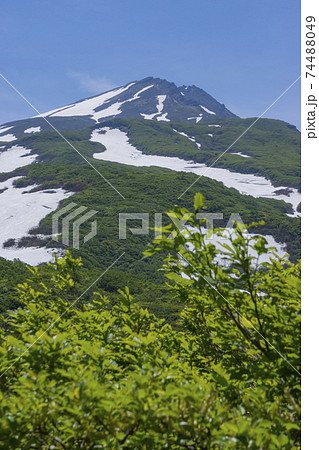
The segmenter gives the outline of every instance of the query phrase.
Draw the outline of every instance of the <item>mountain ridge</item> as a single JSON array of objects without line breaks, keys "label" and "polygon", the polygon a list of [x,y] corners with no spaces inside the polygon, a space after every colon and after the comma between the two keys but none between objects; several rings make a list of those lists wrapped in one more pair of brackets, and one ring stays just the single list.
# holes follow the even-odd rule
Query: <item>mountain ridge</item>
[{"label": "mountain ridge", "polygon": [[[73,108],[76,115],[93,115],[94,119],[98,122],[114,117],[155,119],[159,121],[173,121],[177,122],[196,121],[198,122],[203,119],[211,119],[211,115],[221,118],[238,117],[230,111],[209,94],[194,85],[190,86],[178,86],[174,83],[161,78],[147,77],[141,80],[130,82],[123,86],[118,87],[94,96],[81,100],[69,105],[44,113],[46,117],[63,116],[69,116]],[[79,111],[79,106],[85,106],[92,109],[90,114],[84,114],[83,111]],[[93,104],[96,99],[98,104]]]},{"label": "mountain ridge", "polygon": [[[37,119],[45,117],[49,120],[61,118],[61,124],[57,120],[58,129],[66,129],[63,122],[67,121],[69,126],[72,118],[74,122],[80,120],[80,127],[92,125],[113,118],[142,118],[148,120],[191,123],[215,119],[225,119],[238,118],[235,114],[228,110],[224,104],[220,103],[208,93],[194,85],[178,87],[175,83],[159,78],[149,77],[144,78],[107,91],[43,113],[34,117],[5,123],[0,128],[0,141],[8,142],[24,134],[25,130],[19,130],[19,125],[26,125],[27,133],[38,132],[32,128],[38,128]],[[70,129],[78,128],[75,123]],[[13,128],[18,126],[17,131]]]}]

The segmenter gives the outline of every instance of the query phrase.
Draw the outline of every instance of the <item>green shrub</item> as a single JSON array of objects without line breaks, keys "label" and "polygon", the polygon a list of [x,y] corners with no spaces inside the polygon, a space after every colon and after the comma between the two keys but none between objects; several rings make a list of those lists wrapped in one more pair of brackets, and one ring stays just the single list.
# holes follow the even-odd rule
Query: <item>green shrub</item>
[{"label": "green shrub", "polygon": [[[263,237],[246,237],[243,227],[238,227],[231,243],[221,252],[229,261],[228,266],[216,261],[216,246],[204,242],[203,222],[191,214],[189,221],[193,228],[180,232],[174,223],[162,229],[162,234],[145,253],[147,257],[162,251],[166,252],[164,267],[172,288],[183,307],[178,325],[174,328],[135,304],[127,288],[112,307],[105,296],[93,295],[87,304],[76,296],[76,273],[81,264],[80,259],[73,259],[69,253],[50,267],[51,279],[49,284],[42,280],[37,269],[33,269],[33,278],[19,286],[18,300],[23,306],[2,319],[1,337],[0,418],[0,448],[89,449],[204,449],[208,448],[253,449],[291,449],[300,447],[300,351],[300,266],[278,260],[269,250]],[[259,265],[248,253],[251,246],[259,255],[272,254],[273,260]],[[180,219],[189,211],[176,207],[170,212]],[[203,199],[198,193],[195,198],[195,213],[203,204]]]}]

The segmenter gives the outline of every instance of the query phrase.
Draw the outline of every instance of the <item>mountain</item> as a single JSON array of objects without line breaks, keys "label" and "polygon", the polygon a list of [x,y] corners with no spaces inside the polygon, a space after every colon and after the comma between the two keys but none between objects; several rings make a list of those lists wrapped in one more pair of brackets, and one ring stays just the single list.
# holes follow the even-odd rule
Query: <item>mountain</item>
[{"label": "mountain", "polygon": [[[300,133],[291,125],[278,120],[261,119],[253,125],[255,119],[241,119],[233,114],[204,91],[194,86],[180,86],[155,78],[146,78],[97,96],[47,112],[44,116],[3,124],[0,129],[0,275],[5,281],[2,290],[0,282],[0,303],[5,300],[12,279],[26,276],[17,260],[36,265],[52,260],[53,252],[62,253],[68,248],[74,256],[82,256],[89,278],[107,267],[124,251],[126,256],[103,278],[102,289],[111,295],[116,286],[127,284],[141,304],[149,305],[155,313],[171,317],[177,309],[174,301],[167,297],[163,276],[157,271],[161,266],[160,259],[145,260],[141,256],[143,251],[154,235],[129,235],[126,240],[119,239],[119,214],[130,212],[148,214],[150,227],[154,226],[155,215],[167,211],[172,203],[191,209],[195,192],[202,192],[206,198],[207,211],[223,217],[215,225],[225,228],[232,214],[238,214],[245,223],[264,221],[265,225],[256,231],[264,235],[277,249],[282,257],[287,250],[294,261],[300,256]],[[73,203],[83,211],[96,211],[97,235],[86,243],[83,238],[91,231],[91,220],[80,225],[80,249],[68,246],[61,240],[61,225],[55,236],[52,229],[53,215],[64,207],[71,208]],[[70,242],[73,235],[72,225],[70,231]]]},{"label": "mountain", "polygon": [[204,91],[196,86],[184,86],[178,87],[173,83],[158,78],[148,77],[138,81],[132,82],[124,86],[111,90],[107,92],[43,114],[47,117],[62,117],[77,116],[88,117],[100,122],[108,118],[120,117],[125,118],[142,118],[163,121],[185,122],[189,121],[198,122],[202,120],[210,119],[214,116],[222,118],[227,118],[236,117],[233,113]]},{"label": "mountain", "polygon": [[[123,118],[141,118],[158,121],[196,123],[214,118],[236,118],[237,116],[228,110],[225,106],[201,89],[195,86],[184,86],[178,87],[173,83],[158,78],[148,77],[139,81],[131,82],[124,86],[106,92],[42,114],[59,130],[72,129],[80,129],[92,124],[102,122],[107,119],[116,117]],[[42,120],[41,116],[30,119],[6,123],[0,131],[0,141],[9,141],[16,137],[20,137],[24,134],[40,131],[51,131],[50,125]]]}]

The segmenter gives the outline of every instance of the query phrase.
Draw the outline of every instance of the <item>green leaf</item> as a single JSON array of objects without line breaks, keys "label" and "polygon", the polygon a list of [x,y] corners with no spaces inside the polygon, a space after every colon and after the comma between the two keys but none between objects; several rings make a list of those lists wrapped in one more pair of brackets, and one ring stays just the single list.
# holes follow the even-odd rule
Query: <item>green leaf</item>
[{"label": "green leaf", "polygon": [[201,193],[196,193],[194,197],[194,206],[195,212],[198,212],[198,210],[204,207],[205,198],[204,197]]}]

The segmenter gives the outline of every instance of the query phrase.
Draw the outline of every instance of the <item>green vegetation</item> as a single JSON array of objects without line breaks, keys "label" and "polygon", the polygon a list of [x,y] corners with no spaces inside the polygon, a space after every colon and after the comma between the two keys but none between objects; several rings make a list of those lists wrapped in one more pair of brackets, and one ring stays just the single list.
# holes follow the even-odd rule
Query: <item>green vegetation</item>
[{"label": "green vegetation", "polygon": [[19,302],[17,299],[16,286],[27,278],[29,271],[26,265],[20,261],[9,261],[5,259],[0,257],[0,313],[3,313],[9,309],[15,308],[19,306]]},{"label": "green vegetation", "polygon": [[[207,449],[300,449],[300,265],[281,261],[275,258],[262,236],[246,237],[243,226],[238,225],[231,242],[221,253],[229,262],[227,266],[216,261],[217,249],[212,243],[205,245],[201,228],[205,221],[197,220],[193,212],[189,220],[193,231],[181,231],[171,224],[162,227],[162,234],[145,252],[145,259],[158,258],[163,251],[165,256],[164,269],[173,293],[182,308],[178,322],[173,326],[163,322],[135,303],[127,288],[118,299],[111,300],[100,294],[82,296],[77,283],[88,275],[80,260],[67,253],[65,258],[46,268],[46,276],[34,268],[31,280],[20,285],[17,299],[23,306],[2,319],[0,398],[0,446],[7,449],[26,448],[62,449],[69,448],[99,449]],[[274,257],[270,262],[258,265],[248,252],[252,246],[260,257],[267,254]],[[176,206],[169,212],[181,219],[189,210]],[[203,205],[203,197],[196,193],[194,207],[196,213]],[[101,272],[87,283],[87,288]]]},{"label": "green vegetation", "polygon": [[[70,249],[74,258],[82,257],[88,278],[94,277],[97,272],[104,269],[125,250],[125,255],[119,262],[118,266],[108,273],[107,282],[99,285],[100,292],[113,298],[116,294],[117,281],[121,280],[126,283],[139,304],[150,308],[156,315],[172,322],[176,320],[179,309],[164,284],[164,275],[156,270],[161,267],[161,259],[144,260],[142,254],[145,247],[153,239],[153,234],[146,236],[138,236],[128,233],[128,238],[124,241],[119,240],[119,213],[130,212],[150,213],[150,227],[154,226],[154,214],[165,212],[171,203],[190,209],[194,193],[199,190],[205,194],[208,212],[222,213],[225,219],[216,221],[216,226],[225,227],[232,213],[238,213],[245,223],[264,221],[265,225],[254,232],[273,235],[277,242],[287,243],[287,251],[295,263],[300,256],[300,219],[285,216],[291,211],[290,206],[282,201],[241,195],[237,190],[227,188],[221,183],[203,177],[178,201],[180,194],[197,179],[196,175],[152,167],[134,167],[92,159],[92,153],[106,150],[102,145],[88,141],[93,128],[86,128],[81,130],[63,131],[63,135],[124,195],[123,199],[99,178],[98,174],[55,132],[48,131],[22,137],[17,142],[39,155],[39,162],[0,176],[1,181],[14,176],[22,176],[15,183],[17,188],[37,184],[39,189],[48,190],[61,187],[76,194],[63,202],[61,208],[71,202],[97,211],[98,235],[84,245],[83,238],[90,230],[90,222],[81,227],[81,250]],[[132,143],[147,153],[177,156],[202,162],[208,161],[225,149],[232,139],[243,131],[242,126],[247,127],[250,122],[239,119],[226,120],[215,120],[215,124],[222,124],[222,128],[210,127],[208,123],[188,124],[175,124],[135,119],[112,119],[102,125],[117,127],[128,133]],[[232,150],[254,155],[251,159],[226,154],[218,163],[243,172],[264,170],[275,160],[277,169],[283,171],[291,165],[298,169],[299,159],[299,133],[282,122],[269,120],[260,120],[238,143]],[[15,274],[11,277],[6,276],[7,266],[4,261],[0,266],[0,276],[4,281],[0,287],[0,312],[17,305],[14,296],[14,287],[20,275],[23,281],[27,270],[25,265],[13,262],[10,270]],[[17,242],[9,241],[6,245],[65,247],[51,239],[52,217],[51,212],[30,235]],[[198,150],[195,144],[173,130],[178,130],[196,138],[203,150]],[[294,179],[288,177],[284,184],[294,185]],[[46,239],[37,238],[37,234],[49,235]],[[214,133],[213,141],[207,134]]]},{"label": "green vegetation", "polygon": [[[154,214],[166,211],[170,204],[177,204],[190,208],[192,204],[192,197],[194,190],[200,189],[207,197],[207,208],[209,212],[223,213],[224,219],[216,222],[216,226],[225,227],[231,214],[237,212],[245,223],[264,221],[265,225],[257,230],[266,234],[272,234],[278,241],[287,243],[287,250],[295,261],[300,255],[300,220],[288,217],[284,213],[289,211],[289,206],[283,202],[271,199],[256,199],[250,196],[242,196],[237,190],[227,188],[221,183],[203,178],[180,200],[175,199],[196,179],[196,175],[176,172],[158,168],[139,168],[93,160],[99,170],[126,198],[122,198],[106,184],[102,184],[97,174],[89,167],[59,138],[55,138],[54,147],[47,146],[56,159],[49,162],[36,164],[24,167],[1,177],[24,176],[15,182],[18,188],[38,183],[40,189],[51,189],[60,187],[78,193],[62,203],[61,207],[73,202],[98,211],[98,235],[84,245],[83,238],[90,230],[90,223],[84,224],[81,228],[81,245],[79,251],[72,249],[74,257],[82,256],[86,269],[94,275],[96,270],[105,268],[125,250],[125,256],[119,263],[118,269],[137,300],[143,305],[152,305],[152,311],[164,318],[175,315],[176,307],[163,287],[163,276],[156,271],[161,265],[160,258],[145,262],[142,258],[142,253],[146,245],[153,237],[152,233],[148,236],[136,236],[129,234],[125,241],[119,240],[119,213],[128,212],[146,212],[150,214],[150,226],[154,226]],[[52,234],[52,212],[40,224],[31,234]],[[65,247],[48,237],[41,244],[50,247]],[[71,157],[76,159],[76,163],[61,164],[56,161],[60,158],[64,161]],[[34,237],[23,239],[23,245],[34,245]],[[0,276],[6,280],[6,267],[0,265]],[[2,312],[8,307],[7,301],[1,301]],[[21,263],[17,268],[16,277],[19,277]],[[104,292],[110,292],[107,286],[102,286]],[[44,143],[39,143],[39,149],[43,149]],[[1,298],[7,295],[5,289]],[[147,284],[149,293],[145,294]]]},{"label": "green vegetation", "polygon": [[[80,230],[80,250],[70,249],[74,257],[82,257],[89,277],[93,277],[98,270],[103,270],[125,251],[125,255],[119,262],[117,267],[109,273],[109,284],[115,286],[111,281],[112,273],[118,280],[121,276],[140,304],[150,306],[158,316],[174,320],[177,311],[175,303],[163,285],[164,281],[163,273],[157,271],[161,266],[161,259],[143,260],[143,251],[154,236],[153,231],[148,235],[133,235],[129,232],[126,240],[119,240],[119,214],[125,212],[144,212],[150,214],[150,226],[154,227],[154,214],[167,211],[169,204],[177,204],[191,208],[194,189],[200,189],[207,197],[207,212],[223,213],[225,219],[216,221],[214,225],[222,227],[226,225],[232,213],[238,213],[245,223],[264,221],[266,225],[258,228],[258,233],[271,234],[280,242],[288,242],[287,250],[295,261],[300,256],[300,220],[284,216],[289,210],[286,203],[270,199],[256,199],[250,196],[242,196],[234,189],[225,188],[221,183],[202,178],[181,200],[175,201],[186,187],[196,179],[195,175],[154,168],[135,168],[114,163],[102,163],[98,166],[101,173],[127,198],[123,199],[105,183],[101,185],[100,179],[92,169],[86,165],[34,164],[15,171],[11,176],[18,174],[25,175],[15,183],[19,187],[35,184],[39,184],[41,189],[50,189],[60,187],[79,192],[61,203],[61,208],[72,202],[98,211],[96,218],[98,222],[97,235],[87,243],[83,243],[83,238],[90,230],[90,223],[83,224]],[[40,224],[31,234],[45,234],[49,236],[52,232],[52,212]],[[66,248],[62,244],[49,238],[42,240],[42,246]],[[34,245],[34,237],[23,238],[23,245]],[[99,287],[109,295],[114,291],[104,284]],[[6,278],[4,266],[0,266],[0,276]],[[140,222],[135,225],[129,222],[128,226],[141,227]],[[17,270],[16,276],[19,277],[20,266],[16,266]],[[2,310],[7,309],[7,304],[2,303]]]},{"label": "green vegetation", "polygon": [[[213,167],[225,168],[242,173],[252,173],[266,177],[276,186],[284,186],[300,188],[300,133],[296,128],[282,121],[270,119],[260,119],[248,132],[247,129],[255,120],[234,118],[229,120],[217,120],[213,122],[187,123],[166,123],[141,119],[114,119],[108,120],[101,125],[119,128],[128,133],[131,143],[137,148],[147,154],[170,156],[175,156],[200,163],[211,163],[234,143],[238,137],[243,135]],[[48,131],[20,138],[18,143],[32,149],[40,156],[40,161],[68,164],[85,163],[80,156],[63,141],[57,133]],[[102,126],[98,124],[89,128],[75,131],[63,131],[63,134],[86,158],[96,152],[105,150],[103,146],[88,140],[93,129]],[[185,133],[194,138],[201,145],[200,149],[186,137],[179,134],[174,130]],[[243,158],[237,155],[232,155],[231,152],[242,152],[251,158]],[[220,125],[220,127],[214,127],[209,125]]]},{"label": "green vegetation", "polygon": [[[128,121],[115,119],[108,124],[127,130],[132,144],[145,153],[169,156],[175,156],[201,163],[211,163],[232,145],[230,149],[213,167],[225,168],[242,173],[250,173],[263,176],[270,180],[276,186],[288,186],[300,189],[300,134],[295,128],[282,121],[267,119],[261,119],[246,133],[247,128],[253,123],[255,119],[243,119],[217,120],[213,123],[222,127],[212,127],[206,122],[196,124],[166,123],[136,119]],[[201,145],[200,149],[186,137],[179,135],[175,130],[185,133],[194,138]],[[234,152],[241,152],[252,157],[248,158],[230,154]],[[236,139],[243,134],[243,136],[232,146]]]}]

